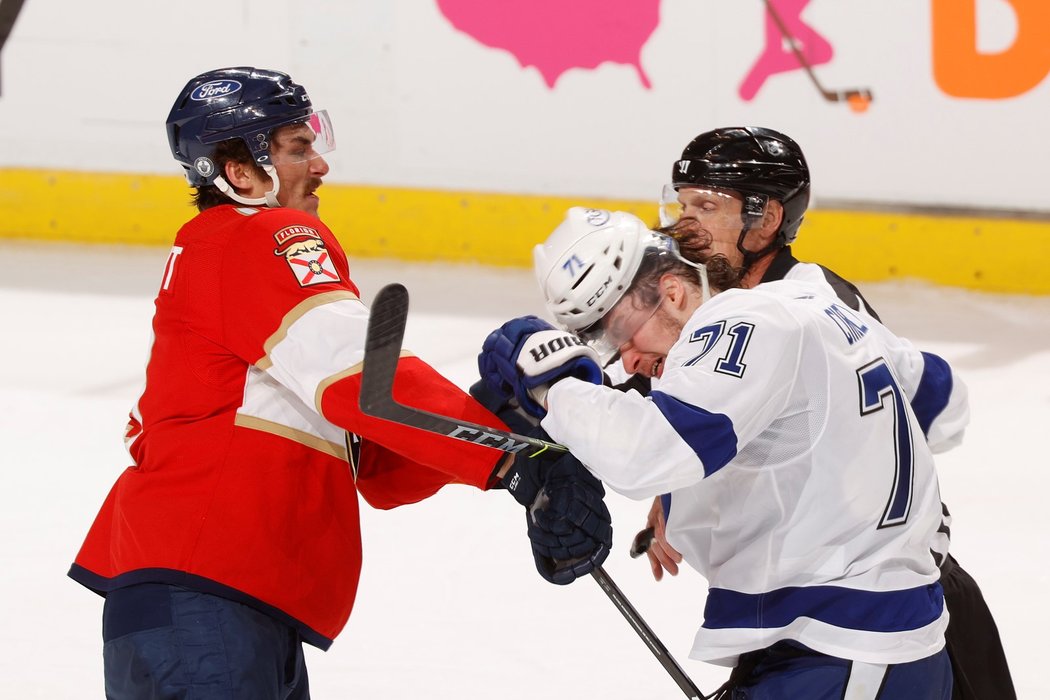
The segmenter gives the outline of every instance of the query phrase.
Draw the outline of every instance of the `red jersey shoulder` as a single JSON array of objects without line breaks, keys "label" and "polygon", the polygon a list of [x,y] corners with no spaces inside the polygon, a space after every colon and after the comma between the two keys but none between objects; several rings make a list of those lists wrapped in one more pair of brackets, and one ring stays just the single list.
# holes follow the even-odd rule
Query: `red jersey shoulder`
[{"label": "red jersey shoulder", "polygon": [[253,239],[268,236],[266,244],[271,246],[275,262],[283,266],[300,287],[342,283],[348,275],[345,257],[333,234],[320,220],[301,211],[284,209],[259,211],[252,215]]},{"label": "red jersey shoulder", "polygon": [[326,225],[316,217],[298,210],[282,208],[260,208],[223,205],[202,212],[184,227],[176,241],[188,251],[199,248],[199,256],[215,256],[224,270],[223,276],[233,283],[250,280],[254,284],[276,285],[272,288],[295,289],[310,295],[338,288],[348,289],[357,294],[357,289],[349,277],[348,261],[336,238]]},{"label": "red jersey shoulder", "polygon": [[[255,261],[253,267],[266,275],[275,274],[277,279],[286,279],[301,288],[329,285],[352,288],[356,292],[356,288],[350,280],[346,257],[333,233],[317,218],[301,211],[281,208],[273,209],[236,208],[231,213],[244,218],[238,239],[231,252],[235,255],[243,255]],[[269,270],[258,270],[260,265]]]}]

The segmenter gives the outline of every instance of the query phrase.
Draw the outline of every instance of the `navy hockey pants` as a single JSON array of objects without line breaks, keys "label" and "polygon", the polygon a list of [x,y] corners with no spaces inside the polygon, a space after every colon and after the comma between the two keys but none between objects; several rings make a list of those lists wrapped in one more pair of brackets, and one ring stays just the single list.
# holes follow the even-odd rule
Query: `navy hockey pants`
[{"label": "navy hockey pants", "polygon": [[219,597],[165,584],[139,584],[108,593],[103,614],[104,664],[106,697],[111,700],[309,700],[308,680],[301,639],[296,630],[250,607]]},{"label": "navy hockey pants", "polygon": [[792,642],[781,642],[767,649],[743,655],[734,676],[745,675],[729,696],[732,700],[782,700],[786,698],[804,698],[808,700],[950,700],[952,684],[951,666],[945,649],[925,659],[903,664],[866,664],[820,654]]}]

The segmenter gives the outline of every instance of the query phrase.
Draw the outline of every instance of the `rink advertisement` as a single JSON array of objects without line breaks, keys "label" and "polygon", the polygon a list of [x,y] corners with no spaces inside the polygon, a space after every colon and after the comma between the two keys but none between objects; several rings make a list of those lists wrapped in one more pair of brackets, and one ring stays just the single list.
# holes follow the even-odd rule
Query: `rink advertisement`
[{"label": "rink advertisement", "polygon": [[797,246],[860,280],[912,276],[981,289],[1050,293],[1035,263],[1050,254],[1050,198],[1043,166],[1050,158],[1050,141],[1039,137],[1040,120],[1050,109],[1050,6],[1040,0],[887,0],[597,0],[479,3],[462,0],[394,0],[382,3],[313,2],[308,12],[289,0],[212,4],[191,0],[179,10],[225,32],[218,42],[212,30],[176,31],[156,18],[150,4],[118,0],[62,4],[2,0],[0,19],[19,8],[0,49],[0,236],[169,245],[174,231],[190,214],[187,189],[167,148],[162,125],[176,91],[194,74],[218,66],[255,65],[286,70],[307,87],[314,104],[329,111],[339,139],[320,195],[322,214],[352,254],[528,265],[530,250],[574,203],[626,208],[648,218],[683,146],[700,131],[733,124],[767,125],[795,137],[812,169],[814,201]]}]

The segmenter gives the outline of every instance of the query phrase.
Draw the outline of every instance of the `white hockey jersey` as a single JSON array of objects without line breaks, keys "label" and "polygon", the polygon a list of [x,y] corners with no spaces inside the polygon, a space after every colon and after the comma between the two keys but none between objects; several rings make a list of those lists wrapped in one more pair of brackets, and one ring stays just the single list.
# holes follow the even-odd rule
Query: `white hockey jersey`
[{"label": "white hockey jersey", "polygon": [[721,293],[697,309],[668,355],[660,382],[648,398],[568,378],[555,384],[548,395],[549,412],[542,425],[553,438],[566,445],[612,489],[639,500],[670,492],[667,539],[710,582],[704,621],[695,639],[691,657],[732,666],[739,654],[791,638],[821,653],[872,663],[902,663],[926,657],[942,648],[947,616],[929,543],[940,522],[941,510],[931,448],[945,448],[959,440],[969,416],[965,388],[941,358],[918,351],[871,318],[851,311],[824,286],[785,281]]},{"label": "white hockey jersey", "polygon": [[[863,316],[881,320],[855,287],[832,271],[818,264],[794,261],[789,249],[778,254],[778,258],[770,268],[764,279],[801,281],[827,287],[828,293],[834,294],[846,302],[846,305],[855,310]],[[947,557],[950,548],[951,516],[946,506],[942,501],[942,522],[929,545],[939,567]],[[935,454],[950,448],[955,443],[943,444],[936,444],[933,450]],[[784,255],[790,260],[795,262],[785,270],[778,261]],[[770,278],[769,274],[778,274],[781,276]]]}]

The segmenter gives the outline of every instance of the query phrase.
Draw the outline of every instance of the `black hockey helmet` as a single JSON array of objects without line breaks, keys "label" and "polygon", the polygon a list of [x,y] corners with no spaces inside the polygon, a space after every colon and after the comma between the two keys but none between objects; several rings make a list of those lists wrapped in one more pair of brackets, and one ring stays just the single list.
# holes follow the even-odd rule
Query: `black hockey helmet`
[{"label": "black hockey helmet", "polygon": [[[179,94],[167,119],[166,127],[172,155],[186,170],[187,179],[192,186],[211,185],[217,174],[212,157],[216,144],[227,139],[240,138],[246,143],[252,156],[260,166],[270,165],[270,144],[272,131],[280,126],[308,120],[314,112],[310,99],[304,88],[283,72],[249,67],[235,67],[209,71],[190,80]],[[320,115],[327,124],[327,115],[321,111]]]},{"label": "black hockey helmet", "polygon": [[777,236],[778,245],[787,245],[794,241],[809,202],[810,173],[802,151],[796,142],[784,134],[763,127],[725,127],[703,133],[694,138],[684,149],[680,159],[673,164],[672,183],[675,189],[682,187],[711,187],[734,190],[745,197],[745,212],[764,210],[767,199],[775,199],[783,205],[784,215]]}]

